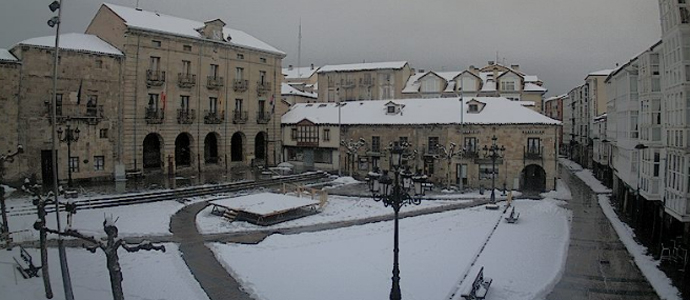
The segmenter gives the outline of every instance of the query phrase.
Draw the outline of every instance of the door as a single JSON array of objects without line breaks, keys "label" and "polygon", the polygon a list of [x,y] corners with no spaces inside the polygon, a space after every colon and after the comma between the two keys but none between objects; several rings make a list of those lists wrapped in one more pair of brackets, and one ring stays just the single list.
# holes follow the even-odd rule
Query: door
[{"label": "door", "polygon": [[[43,186],[45,187],[49,186],[53,186],[53,159],[51,154],[51,150],[41,150],[41,162],[42,178]],[[56,152],[57,154],[57,149]]]}]

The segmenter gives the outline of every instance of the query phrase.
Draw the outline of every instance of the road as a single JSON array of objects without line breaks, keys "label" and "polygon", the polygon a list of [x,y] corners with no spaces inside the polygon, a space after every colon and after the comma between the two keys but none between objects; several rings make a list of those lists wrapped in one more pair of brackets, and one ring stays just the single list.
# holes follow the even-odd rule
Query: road
[{"label": "road", "polygon": [[561,176],[571,189],[572,199],[568,204],[568,208],[573,212],[570,235],[570,242],[565,270],[562,278],[547,298],[551,300],[578,299],[599,299],[616,300],[631,299],[635,300],[660,299],[637,267],[600,207],[597,200],[597,195],[576,176],[566,169],[562,167]]}]

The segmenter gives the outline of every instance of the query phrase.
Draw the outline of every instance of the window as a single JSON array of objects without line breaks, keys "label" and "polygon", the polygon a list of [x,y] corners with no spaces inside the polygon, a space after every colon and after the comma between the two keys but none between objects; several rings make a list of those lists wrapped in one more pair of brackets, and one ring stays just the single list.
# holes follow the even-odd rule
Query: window
[{"label": "window", "polygon": [[499,168],[497,166],[493,172],[492,171],[493,167],[490,163],[485,165],[479,165],[479,179],[481,180],[492,179],[492,177],[496,178],[500,177],[498,176],[499,172]]},{"label": "window", "polygon": [[217,108],[218,104],[218,100],[217,97],[209,97],[209,112],[214,114],[218,112]]},{"label": "window", "polygon": [[183,45],[183,51],[191,52],[192,50],[192,46],[190,45]]},{"label": "window", "polygon": [[318,148],[314,150],[314,162],[317,163],[324,163],[328,164],[332,163],[332,158],[331,149],[326,149]]},{"label": "window", "polygon": [[69,157],[69,168],[71,172],[76,173],[74,172],[79,172],[79,157]]},{"label": "window", "polygon": [[62,104],[63,94],[56,94],[56,100],[55,98],[56,104],[56,115],[58,116],[62,116],[62,108],[63,108]]},{"label": "window", "polygon": [[466,153],[477,153],[478,150],[477,147],[478,142],[476,137],[465,137],[464,140],[464,145]]},{"label": "window", "polygon": [[244,55],[240,53],[237,54],[237,59],[242,60],[244,59]]},{"label": "window", "polygon": [[323,131],[323,140],[326,141],[330,141],[330,129],[326,128]]},{"label": "window", "polygon": [[266,63],[267,62],[266,58],[262,57],[260,57],[260,62],[262,63]]},{"label": "window", "polygon": [[478,105],[476,104],[469,104],[469,112],[474,113],[478,112]]},{"label": "window", "polygon": [[99,171],[104,170],[104,160],[105,162],[104,156],[94,156],[94,169],[95,171]]},{"label": "window", "polygon": [[159,71],[160,69],[160,57],[151,56],[150,59],[150,67],[149,69],[153,71]]},{"label": "window", "polygon": [[541,149],[541,142],[540,138],[528,138],[527,147],[527,153],[532,154],[539,154]]},{"label": "window", "polygon": [[152,40],[152,43],[153,47],[160,48],[162,44],[161,41],[156,40]]},{"label": "window", "polygon": [[182,63],[182,74],[184,75],[191,74],[191,61],[183,60]]},{"label": "window", "polygon": [[387,106],[387,113],[390,114],[395,114],[395,106],[391,105],[389,106]]},{"label": "window", "polygon": [[235,75],[236,80],[242,80],[244,76],[243,77],[244,69],[240,67],[237,67],[236,70],[236,77]]},{"label": "window", "polygon": [[371,151],[374,152],[380,152],[381,150],[380,137],[378,136],[372,136]]},{"label": "window", "polygon": [[211,64],[210,67],[210,75],[212,78],[216,78],[218,77],[218,73],[219,67],[217,64]]},{"label": "window", "polygon": [[259,83],[264,84],[266,81],[266,71],[259,71],[260,79]]},{"label": "window", "polygon": [[149,94],[148,108],[151,110],[157,110],[158,108],[158,104],[159,94],[155,93],[150,93],[152,94]]},{"label": "window", "polygon": [[99,130],[99,136],[101,139],[105,139],[108,138],[108,130],[107,128],[103,128]]},{"label": "window", "polygon": [[439,138],[437,137],[428,137],[428,152],[431,153],[436,153],[438,144],[439,144]]}]

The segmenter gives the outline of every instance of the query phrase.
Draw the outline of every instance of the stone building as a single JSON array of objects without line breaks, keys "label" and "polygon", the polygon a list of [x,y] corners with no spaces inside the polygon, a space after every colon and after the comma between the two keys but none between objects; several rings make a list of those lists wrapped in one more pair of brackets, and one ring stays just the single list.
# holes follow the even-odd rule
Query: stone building
[{"label": "stone building", "polygon": [[536,76],[526,74],[520,71],[520,65],[505,66],[489,60],[487,65],[481,68],[470,66],[468,70],[449,72],[423,71],[413,74],[407,81],[402,93],[404,98],[422,98],[455,97],[461,96],[468,97],[501,97],[520,102],[538,112],[542,112],[543,97],[547,90],[543,86],[543,82]]},{"label": "stone building", "polygon": [[[556,176],[557,144],[560,122],[537,113],[515,101],[502,98],[468,97],[462,102],[457,98],[411,99],[325,103],[295,104],[282,118],[285,160],[303,169],[339,170],[344,173],[352,173],[362,177],[375,168],[388,169],[388,156],[385,151],[392,143],[408,142],[417,155],[406,162],[411,168],[422,170],[434,183],[443,184],[449,180],[451,184],[475,188],[490,187],[492,174],[496,177],[497,186],[535,191],[549,190],[553,188]],[[498,144],[506,147],[505,156],[496,162],[496,173],[492,173],[492,161],[485,157],[481,148],[485,145],[490,145],[492,136],[498,137]],[[458,145],[457,150],[463,149],[462,154],[449,160],[443,159],[438,145],[450,147],[451,143]],[[363,145],[357,152],[347,154],[340,141],[362,141]]]},{"label": "stone building", "polygon": [[402,91],[404,86],[411,74],[411,70],[407,62],[402,61],[398,62],[384,62],[353,64],[327,65],[322,67],[317,71],[318,79],[318,97],[319,102],[331,102],[365,100],[374,100],[397,99],[402,98]]},{"label": "stone building", "polygon": [[[94,35],[72,33],[61,35],[56,102],[57,128],[66,131],[68,126],[74,130],[79,129],[79,139],[70,146],[65,142],[60,142],[57,151],[57,162],[58,178],[67,179],[70,172],[73,178],[96,178],[111,177],[120,154],[117,147],[118,143],[119,106],[122,102],[121,85],[123,53]],[[20,78],[17,79],[19,102],[15,117],[16,129],[17,141],[24,145],[25,152],[18,157],[21,164],[20,172],[10,180],[19,180],[18,176],[30,176],[34,175],[45,183],[51,183],[53,178],[52,147],[52,128],[51,117],[53,88],[54,36],[31,38],[14,45],[11,51],[21,62]]]},{"label": "stone building", "polygon": [[[18,122],[17,122],[19,98],[19,85],[22,65],[18,59],[6,49],[0,49],[0,120],[5,120],[0,128],[0,151],[3,155],[9,151],[16,151],[18,143],[22,143],[18,139]],[[16,178],[20,172],[21,166],[21,160],[17,159],[13,164],[6,163],[5,175],[9,178]],[[0,174],[1,179],[4,174]]]},{"label": "stone building", "polygon": [[201,22],[110,4],[103,4],[86,30],[87,33],[97,35],[123,52],[126,58],[123,68],[123,154],[122,163],[127,172],[164,172],[170,174],[180,172],[200,172],[206,170],[226,170],[251,164],[270,164],[280,160],[276,149],[280,148],[278,135],[279,121],[273,118],[275,104],[282,79],[281,64],[284,53],[241,31],[229,28],[219,19]]}]

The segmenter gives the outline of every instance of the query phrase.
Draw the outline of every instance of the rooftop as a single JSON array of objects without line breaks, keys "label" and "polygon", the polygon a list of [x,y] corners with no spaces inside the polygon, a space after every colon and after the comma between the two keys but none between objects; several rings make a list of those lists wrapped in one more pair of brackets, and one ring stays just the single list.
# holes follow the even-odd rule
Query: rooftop
[{"label": "rooftop", "polygon": [[[341,117],[341,124],[352,125],[385,125],[408,124],[534,124],[559,125],[561,122],[542,115],[523,105],[528,103],[522,103],[499,97],[464,97],[462,104],[459,98],[408,99],[394,100],[375,100],[344,102],[339,108],[337,103],[327,103],[299,104],[293,105],[282,118],[282,124],[295,124],[305,119],[317,124],[337,124],[339,109]],[[467,102],[473,100],[479,101],[487,105],[478,113],[468,113]],[[391,102],[403,106],[399,114],[387,114],[387,104]]]},{"label": "rooftop", "polygon": [[[206,39],[196,30],[205,27],[204,22],[196,21],[167,15],[156,12],[147,11],[108,3],[102,4],[107,7],[124,20],[125,24],[129,27],[189,37],[199,39]],[[228,44],[272,53],[280,55],[285,55],[285,53],[254,37],[242,31],[223,26],[223,37],[226,42],[221,42]]]},{"label": "rooftop", "polygon": [[[61,34],[59,43],[60,49],[64,49],[110,55],[116,55],[121,56],[124,54],[113,46],[98,37],[94,35],[78,33],[68,33],[66,34]],[[28,39],[18,43],[18,45],[29,45],[41,47],[54,47],[55,43],[55,35],[51,36],[47,36]]]}]

